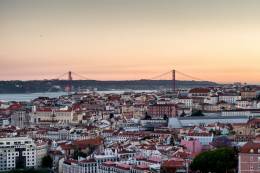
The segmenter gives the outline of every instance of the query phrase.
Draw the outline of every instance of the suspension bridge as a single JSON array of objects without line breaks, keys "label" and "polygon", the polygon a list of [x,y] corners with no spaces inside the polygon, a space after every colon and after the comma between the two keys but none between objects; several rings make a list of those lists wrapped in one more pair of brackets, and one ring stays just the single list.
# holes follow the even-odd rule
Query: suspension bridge
[{"label": "suspension bridge", "polygon": [[[194,81],[208,81],[197,77],[187,74],[177,70],[174,69],[169,71],[150,77],[152,78],[142,79],[139,80],[143,80],[171,80],[171,89],[172,91],[176,91],[176,82],[177,76],[185,77],[187,79]],[[72,82],[74,80],[87,80],[98,81],[102,81],[100,80],[92,79],[84,76],[84,75],[75,72],[69,71],[67,72],[62,74],[56,77],[55,80],[65,80],[67,81],[67,85],[65,89],[68,92],[72,92],[72,87],[73,89]],[[166,79],[165,78],[166,76]]]}]

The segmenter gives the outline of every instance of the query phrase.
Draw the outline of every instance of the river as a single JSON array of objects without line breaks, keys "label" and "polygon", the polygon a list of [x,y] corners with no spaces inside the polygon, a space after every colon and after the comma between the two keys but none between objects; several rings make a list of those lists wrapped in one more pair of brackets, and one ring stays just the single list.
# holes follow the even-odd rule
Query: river
[{"label": "river", "polygon": [[[67,95],[67,93],[65,92],[45,92],[41,93],[34,93],[10,94],[0,94],[0,100],[3,101],[30,101],[36,98],[41,97],[48,97],[53,98],[58,97],[63,95]],[[113,93],[120,94],[126,92],[123,90],[114,90],[110,91],[98,91],[96,92],[101,94],[104,93]],[[133,92],[139,93],[142,92],[153,92],[153,90],[134,90]]]}]

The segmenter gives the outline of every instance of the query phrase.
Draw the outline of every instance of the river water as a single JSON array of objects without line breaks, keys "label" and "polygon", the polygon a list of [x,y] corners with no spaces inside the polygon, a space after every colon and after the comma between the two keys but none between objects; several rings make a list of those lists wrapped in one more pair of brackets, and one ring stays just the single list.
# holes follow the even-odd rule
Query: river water
[{"label": "river water", "polygon": [[[45,92],[43,93],[32,93],[14,94],[0,94],[0,101],[30,101],[36,98],[41,97],[48,97],[53,98],[58,97],[63,95],[67,95],[67,93],[65,92]],[[96,92],[101,94],[104,93],[113,93],[120,94],[126,92],[123,90],[114,90],[110,91],[98,91]],[[139,93],[142,92],[153,92],[153,90],[134,90],[133,92]]]}]

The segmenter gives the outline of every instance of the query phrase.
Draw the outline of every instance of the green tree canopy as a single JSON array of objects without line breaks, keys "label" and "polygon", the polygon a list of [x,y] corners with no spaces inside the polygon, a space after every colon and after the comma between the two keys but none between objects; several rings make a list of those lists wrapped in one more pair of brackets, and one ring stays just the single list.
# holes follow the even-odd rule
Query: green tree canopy
[{"label": "green tree canopy", "polygon": [[48,169],[37,169],[31,168],[33,169],[17,169],[5,172],[3,173],[50,173],[50,170]]},{"label": "green tree canopy", "polygon": [[221,173],[234,172],[234,171],[237,167],[237,154],[235,150],[231,148],[221,148],[219,149],[214,150],[210,151],[207,151],[202,153],[195,158],[190,166],[191,170],[195,171],[199,171],[202,173],[206,173],[210,172],[215,173]]},{"label": "green tree canopy", "polygon": [[78,157],[82,157],[84,158],[87,157],[87,154],[77,149],[77,150],[74,151],[73,155],[73,159],[76,159],[77,161]]},{"label": "green tree canopy", "polygon": [[193,110],[191,116],[204,116],[204,115],[201,110]]},{"label": "green tree canopy", "polygon": [[42,167],[45,168],[52,168],[53,164],[53,158],[52,160],[51,156],[47,155],[48,156],[43,157],[42,162]]}]

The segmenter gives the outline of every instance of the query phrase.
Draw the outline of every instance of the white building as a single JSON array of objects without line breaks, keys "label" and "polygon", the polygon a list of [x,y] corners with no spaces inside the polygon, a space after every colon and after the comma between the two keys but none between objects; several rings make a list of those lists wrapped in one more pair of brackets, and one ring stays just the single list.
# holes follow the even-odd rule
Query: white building
[{"label": "white building", "polygon": [[235,110],[223,111],[221,112],[221,116],[247,116],[247,117],[251,116],[251,110],[247,109],[243,109],[245,110]]},{"label": "white building", "polygon": [[47,142],[40,141],[36,143],[36,165],[37,167],[41,167],[42,163],[42,159],[46,156],[47,156],[48,149],[48,145]]},{"label": "white building", "polygon": [[94,158],[98,164],[108,161],[117,161],[118,157],[118,156],[117,152],[114,152],[110,149],[106,149],[105,148],[104,153],[100,154],[94,154]]},{"label": "white building", "polygon": [[241,96],[232,94],[221,94],[223,95],[219,95],[219,101],[223,101],[227,103],[235,104],[238,100],[241,100]]},{"label": "white building", "polygon": [[116,161],[118,160],[118,156],[116,151],[115,153],[110,149],[105,149],[103,154],[94,154],[94,157],[89,159],[83,160],[78,160],[80,161],[74,160],[65,160],[62,164],[62,173],[95,173],[100,172],[99,167],[103,162],[112,161]]},{"label": "white building", "polygon": [[193,106],[193,102],[192,98],[186,97],[181,97],[177,99],[176,102],[179,103],[183,103],[184,104],[186,108],[191,108]]},{"label": "white building", "polygon": [[60,124],[68,124],[72,122],[73,118],[74,111],[67,109],[69,110],[56,110],[44,109],[41,109],[33,111],[31,115],[31,119],[32,123],[36,123],[44,122],[55,121]]},{"label": "white building", "polygon": [[73,133],[68,130],[64,129],[59,129],[61,130],[54,130],[52,131],[50,130],[45,133],[36,133],[34,136],[34,137],[44,139],[49,139],[58,141],[61,140],[73,140],[84,139],[88,139],[92,137],[85,133],[81,133],[73,132]]},{"label": "white building", "polygon": [[249,102],[251,101],[245,100],[238,100],[236,103],[237,108],[242,109],[248,109],[253,108],[253,103]]},{"label": "white building", "polygon": [[212,134],[192,134],[184,136],[184,139],[188,141],[192,139],[196,139],[197,140],[203,145],[208,145],[213,142],[214,135]]},{"label": "white building", "polygon": [[16,137],[12,138],[0,138],[0,171],[6,171],[14,169],[23,168],[32,168],[36,167],[36,146],[34,142],[31,138],[25,137]]},{"label": "white building", "polygon": [[27,111],[15,111],[15,112],[11,114],[11,125],[21,128],[28,127],[29,125],[30,119],[29,112]]},{"label": "white building", "polygon": [[246,122],[250,119],[249,118],[248,116],[222,116],[216,115],[218,116],[209,116],[191,117],[182,117],[176,118],[178,117],[170,118],[169,117],[168,127],[173,128],[178,128],[187,127],[198,126],[202,124],[206,125],[211,124],[218,123],[222,123],[226,124],[231,123],[248,123]]},{"label": "white building", "polygon": [[219,100],[219,97],[215,95],[209,97],[207,97],[204,99],[204,103],[207,103],[213,105],[217,104]]},{"label": "white building", "polygon": [[5,118],[4,117],[0,118],[0,126],[2,127],[10,125],[10,123],[9,118]]},{"label": "white building", "polygon": [[67,160],[62,163],[62,173],[97,173],[98,171],[97,163],[94,159],[91,159],[87,160],[76,161],[72,160]]}]

